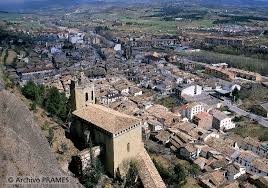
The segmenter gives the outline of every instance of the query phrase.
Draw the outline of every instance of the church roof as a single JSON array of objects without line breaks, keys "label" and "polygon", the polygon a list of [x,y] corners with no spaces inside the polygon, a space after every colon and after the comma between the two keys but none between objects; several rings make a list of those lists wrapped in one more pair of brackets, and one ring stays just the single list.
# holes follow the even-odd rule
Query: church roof
[{"label": "church roof", "polygon": [[100,105],[94,104],[89,104],[88,106],[84,107],[73,112],[73,116],[74,115],[104,130],[113,134],[132,127],[140,122],[137,118],[124,114],[109,108]]}]

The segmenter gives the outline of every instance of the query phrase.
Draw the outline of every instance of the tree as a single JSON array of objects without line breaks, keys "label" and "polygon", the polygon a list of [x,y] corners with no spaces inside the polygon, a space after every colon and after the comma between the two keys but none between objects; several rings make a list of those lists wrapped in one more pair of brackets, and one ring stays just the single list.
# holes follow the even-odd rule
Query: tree
[{"label": "tree", "polygon": [[174,177],[174,182],[177,182],[179,185],[187,183],[186,182],[186,173],[184,168],[178,163],[177,163],[174,168],[174,175],[173,179]]},{"label": "tree", "polygon": [[163,180],[166,184],[171,185],[177,187],[182,187],[180,186],[186,183],[186,174],[185,170],[179,163],[177,164],[173,167],[167,167],[163,166],[160,162],[153,159],[153,161],[159,173]]},{"label": "tree", "polygon": [[68,100],[64,93],[60,93],[55,87],[50,88],[46,88],[44,85],[40,85],[36,84],[31,80],[22,88],[22,94],[27,98],[33,101],[32,105],[33,104],[35,105],[37,104],[45,108],[48,112],[54,116],[59,118],[63,121],[66,121],[70,108]]},{"label": "tree", "polygon": [[63,45],[62,49],[66,49],[69,50],[74,49],[74,45],[72,43],[68,42],[64,42],[64,47]]},{"label": "tree", "polygon": [[197,164],[193,163],[192,163],[189,170],[188,170],[190,174],[194,177],[196,177],[200,175],[200,168]]},{"label": "tree", "polygon": [[37,91],[37,87],[35,83],[31,80],[22,88],[22,93],[25,97],[34,101],[36,98],[38,94]]},{"label": "tree", "polygon": [[52,145],[54,137],[54,132],[52,128],[49,128],[48,137],[47,138],[50,145]]},{"label": "tree", "polygon": [[233,101],[237,101],[239,98],[239,90],[235,87],[231,94],[233,99]]},{"label": "tree", "polygon": [[263,142],[264,142],[268,141],[268,134],[267,136],[268,131],[267,133],[262,134],[264,135],[259,136],[259,140]]},{"label": "tree", "polygon": [[44,99],[45,91],[45,87],[43,85],[39,85],[35,84],[31,79],[30,81],[28,81],[26,85],[22,88],[22,94],[27,98],[33,101],[38,104],[42,104],[42,103]]},{"label": "tree", "polygon": [[59,117],[60,119],[64,121],[66,120],[68,116],[69,110],[68,100],[66,96],[58,91],[57,88],[53,87],[47,91],[47,97],[46,97],[44,105],[47,111],[52,114]]},{"label": "tree", "polygon": [[160,162],[157,162],[153,157],[153,162],[160,175],[165,183],[168,184],[172,182],[172,171],[171,171],[167,168],[163,166]]},{"label": "tree", "polygon": [[131,161],[130,164],[128,172],[126,178],[126,182],[124,187],[127,188],[132,188],[139,187],[139,182],[137,181],[138,179],[138,175],[137,164],[133,161]]},{"label": "tree", "polygon": [[101,177],[103,169],[102,165],[99,159],[95,157],[94,156],[92,148],[92,144],[90,140],[89,148],[90,152],[90,159],[89,164],[90,164],[85,170],[83,173],[82,181],[83,185],[87,188],[95,188],[99,181]]},{"label": "tree", "polygon": [[267,115],[266,111],[260,106],[262,105],[256,105],[252,104],[254,105],[250,106],[249,110],[251,110],[249,111],[257,115],[261,116],[266,117]]},{"label": "tree", "polygon": [[31,104],[31,109],[32,111],[36,111],[36,102],[34,100]]}]

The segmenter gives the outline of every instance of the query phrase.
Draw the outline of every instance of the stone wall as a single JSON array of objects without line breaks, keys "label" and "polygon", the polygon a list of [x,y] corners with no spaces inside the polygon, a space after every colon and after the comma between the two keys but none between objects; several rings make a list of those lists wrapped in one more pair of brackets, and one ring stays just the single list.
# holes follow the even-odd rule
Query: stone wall
[{"label": "stone wall", "polygon": [[142,141],[142,132],[141,127],[136,127],[136,128],[119,136],[115,138],[114,139],[113,143],[114,147],[114,168],[116,171],[118,167],[122,167],[119,165],[123,165],[124,161],[134,159],[136,158],[138,154],[144,150],[144,145]]},{"label": "stone wall", "polygon": [[104,157],[104,164],[105,168],[110,175],[114,176],[114,151],[113,140],[112,136],[107,135],[99,130],[95,129],[94,130],[94,141],[97,145],[101,145],[103,147]]}]

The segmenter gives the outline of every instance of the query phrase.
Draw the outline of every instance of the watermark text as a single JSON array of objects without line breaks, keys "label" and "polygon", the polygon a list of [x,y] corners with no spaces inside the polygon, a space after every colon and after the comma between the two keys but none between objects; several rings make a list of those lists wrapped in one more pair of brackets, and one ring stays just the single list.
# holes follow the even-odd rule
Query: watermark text
[{"label": "watermark text", "polygon": [[68,176],[10,176],[8,177],[7,178],[7,184],[19,184],[17,185],[24,184],[70,184],[70,177]]}]

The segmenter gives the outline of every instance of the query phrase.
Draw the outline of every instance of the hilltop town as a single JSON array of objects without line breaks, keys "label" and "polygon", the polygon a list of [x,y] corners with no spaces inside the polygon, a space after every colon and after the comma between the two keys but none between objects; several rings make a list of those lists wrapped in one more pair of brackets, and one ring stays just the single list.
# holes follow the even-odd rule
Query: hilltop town
[{"label": "hilltop town", "polygon": [[[61,169],[66,174],[78,179],[86,187],[135,187],[156,188],[180,186],[187,187],[268,187],[268,50],[267,35],[268,18],[264,11],[260,11],[263,17],[236,14],[232,8],[228,9],[231,13],[222,9],[204,9],[192,15],[185,12],[180,16],[169,12],[179,11],[179,7],[164,6],[157,4],[152,7],[137,5],[129,8],[104,2],[103,6],[95,4],[91,6],[72,7],[67,12],[51,10],[51,15],[42,10],[35,14],[0,13],[0,64],[3,71],[3,80],[4,84],[0,84],[0,91],[8,90],[25,103],[39,125],[57,159]],[[137,12],[146,14],[147,18],[139,17]],[[214,23],[206,23],[212,19]],[[192,6],[189,11],[197,8]],[[109,14],[115,16],[110,19]]]}]

